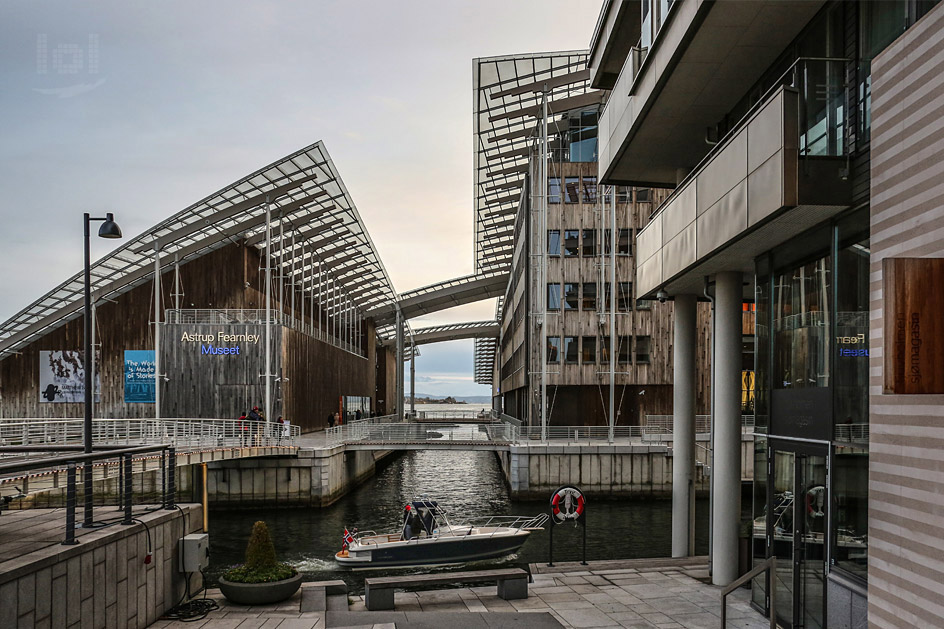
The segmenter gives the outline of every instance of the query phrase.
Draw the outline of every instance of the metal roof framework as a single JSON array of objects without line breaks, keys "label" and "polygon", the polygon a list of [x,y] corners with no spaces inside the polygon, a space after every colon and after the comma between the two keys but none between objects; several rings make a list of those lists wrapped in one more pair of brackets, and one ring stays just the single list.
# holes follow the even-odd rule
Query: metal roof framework
[{"label": "metal roof framework", "polygon": [[506,271],[510,268],[513,249],[514,215],[527,192],[524,188],[531,153],[541,135],[540,121],[543,90],[548,92],[549,125],[559,120],[559,113],[602,102],[603,92],[592,91],[589,85],[588,50],[477,58],[473,60],[474,124],[474,185],[475,273]]},{"label": "metal roof framework", "polygon": [[[494,338],[498,336],[500,332],[499,321],[482,321],[466,322],[414,328],[409,340],[409,344],[414,346],[465,339]],[[384,345],[395,345],[395,338],[384,342]]]},{"label": "metal roof framework", "polygon": [[[358,211],[321,140],[287,156],[214,193],[147,230],[91,265],[91,287],[94,300],[113,298],[153,279],[156,249],[162,270],[200,257],[223,246],[241,241],[265,251],[266,205],[269,206],[271,233],[270,250],[274,276],[287,277],[297,287],[321,296],[321,306],[331,317],[353,306],[359,313],[396,301],[398,297]],[[29,343],[82,314],[84,283],[81,271],[0,325],[0,360]]]}]

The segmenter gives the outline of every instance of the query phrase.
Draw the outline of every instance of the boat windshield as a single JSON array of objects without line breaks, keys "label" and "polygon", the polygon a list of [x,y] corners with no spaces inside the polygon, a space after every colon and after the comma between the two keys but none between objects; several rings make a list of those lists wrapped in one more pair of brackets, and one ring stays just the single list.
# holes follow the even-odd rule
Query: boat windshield
[{"label": "boat windshield", "polygon": [[436,501],[425,499],[414,499],[411,504],[407,505],[404,510],[404,518],[402,532],[403,539],[412,539],[423,536],[432,536],[434,531],[439,527],[448,525],[445,512]]}]

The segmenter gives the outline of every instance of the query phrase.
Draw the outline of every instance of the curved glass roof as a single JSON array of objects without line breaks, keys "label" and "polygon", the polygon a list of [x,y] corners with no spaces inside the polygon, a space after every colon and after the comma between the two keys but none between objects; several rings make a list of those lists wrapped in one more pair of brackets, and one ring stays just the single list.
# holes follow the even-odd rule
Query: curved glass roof
[{"label": "curved glass roof", "polygon": [[[280,266],[295,277],[308,277],[303,289],[326,295],[328,286],[338,286],[346,301],[322,304],[330,315],[352,303],[362,312],[397,299],[397,295],[361,218],[323,143],[319,141],[275,162],[218,191],[154,226],[91,265],[91,287],[94,300],[113,297],[153,279],[156,247],[162,268],[193,260],[217,248],[240,241],[260,249],[265,249],[266,208],[269,204],[274,275],[278,275]],[[82,314],[84,285],[81,271],[0,325],[0,359],[57,327]]]}]

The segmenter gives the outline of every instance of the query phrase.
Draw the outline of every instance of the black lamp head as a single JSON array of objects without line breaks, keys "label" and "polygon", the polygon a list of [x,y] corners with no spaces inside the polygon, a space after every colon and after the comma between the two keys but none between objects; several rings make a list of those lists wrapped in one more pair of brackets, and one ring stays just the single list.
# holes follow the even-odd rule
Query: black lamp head
[{"label": "black lamp head", "polygon": [[113,213],[107,213],[106,218],[100,227],[98,235],[102,238],[115,239],[123,237],[120,227],[114,221]]}]

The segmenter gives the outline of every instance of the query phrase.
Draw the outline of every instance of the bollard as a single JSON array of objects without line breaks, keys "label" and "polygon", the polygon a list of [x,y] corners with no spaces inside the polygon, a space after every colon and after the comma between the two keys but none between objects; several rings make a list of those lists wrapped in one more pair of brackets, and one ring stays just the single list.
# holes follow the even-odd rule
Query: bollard
[{"label": "bollard", "polygon": [[117,507],[120,512],[123,508],[124,482],[124,471],[123,460],[119,457],[118,464],[118,471],[119,475],[118,480],[118,492]]},{"label": "bollard", "polygon": [[66,515],[66,523],[65,540],[61,543],[64,545],[74,545],[78,543],[75,539],[76,480],[76,466],[74,462],[68,463],[67,482]]},{"label": "bollard", "polygon": [[132,519],[132,454],[123,454],[124,460],[123,464],[124,470],[124,518],[121,525],[129,525],[133,524]]},{"label": "bollard", "polygon": [[165,502],[165,509],[175,509],[175,484],[176,462],[176,451],[174,447],[168,448],[167,469],[167,494]]},{"label": "bollard", "polygon": [[161,471],[162,497],[161,505],[167,507],[167,479],[166,456],[166,451],[162,450],[160,459]]}]

